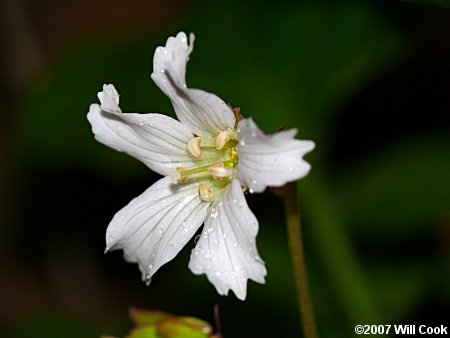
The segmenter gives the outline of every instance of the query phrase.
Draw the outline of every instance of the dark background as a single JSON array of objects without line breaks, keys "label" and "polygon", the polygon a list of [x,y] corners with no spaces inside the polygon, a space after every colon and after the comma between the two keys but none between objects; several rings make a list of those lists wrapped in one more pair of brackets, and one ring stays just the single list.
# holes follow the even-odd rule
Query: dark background
[{"label": "dark background", "polygon": [[149,288],[141,282],[138,266],[124,262],[121,251],[103,255],[105,229],[115,213],[159,178],[142,164],[95,141],[85,114],[104,83],[114,83],[120,94],[123,112],[161,112],[174,115],[169,101],[150,79],[154,49],[180,30],[196,33],[196,43],[187,72],[188,84],[217,94],[259,124],[268,133],[282,127],[299,129],[298,138],[315,140],[317,148],[305,158],[312,164],[311,174],[299,182],[305,237],[306,258],[319,331],[322,337],[351,337],[356,324],[405,324],[446,325],[450,316],[450,165],[449,115],[450,107],[450,11],[442,2],[362,1],[229,1],[225,2],[179,1],[0,0],[0,89],[0,337],[98,337],[105,333],[123,337],[132,326],[127,313],[130,305],[199,317],[214,323],[213,306],[220,303],[224,337],[297,337],[301,335],[286,236],[282,200],[271,192],[248,196],[248,202],[261,223],[257,247],[269,270],[265,286],[250,282],[246,302],[219,296],[203,276],[195,276],[186,268],[193,240],[176,259],[158,272]]}]

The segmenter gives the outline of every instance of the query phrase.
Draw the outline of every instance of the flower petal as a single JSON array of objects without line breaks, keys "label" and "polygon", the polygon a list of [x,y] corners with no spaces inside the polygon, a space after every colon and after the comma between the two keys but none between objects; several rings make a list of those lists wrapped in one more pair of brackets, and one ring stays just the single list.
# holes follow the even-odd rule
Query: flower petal
[{"label": "flower petal", "polygon": [[214,135],[222,131],[230,128],[234,128],[236,122],[234,114],[228,106],[220,98],[213,94],[197,89],[188,89],[186,85],[185,75],[187,62],[192,51],[194,40],[194,35],[190,34],[190,45],[185,32],[179,32],[176,37],[169,37],[165,47],[158,47],[155,52],[153,62],[153,72],[151,76],[154,81],[166,95],[170,98],[177,116],[181,123],[189,127],[192,132],[200,136]]},{"label": "flower petal", "polygon": [[240,300],[245,300],[248,278],[262,284],[266,282],[264,278],[267,272],[264,263],[258,254],[255,240],[258,230],[258,221],[248,207],[239,182],[235,179],[230,188],[213,208],[209,211],[201,237],[191,255],[189,267],[194,274],[206,274],[208,279],[221,295],[227,295],[230,288]]},{"label": "flower petal", "polygon": [[149,282],[153,274],[163,265],[173,259],[195,233],[205,219],[208,208],[208,203],[202,201],[198,195],[198,184],[174,184],[170,178],[166,177],[159,180],[138,197],[134,199],[125,207],[116,214],[109,225],[106,234],[107,250],[123,249],[125,260],[138,263],[144,280]]},{"label": "flower petal", "polygon": [[102,105],[92,104],[87,117],[92,126],[93,132],[98,141],[119,151],[123,151],[140,160],[153,170],[163,175],[167,175],[176,170],[177,167],[192,167],[194,162],[206,159],[196,159],[187,151],[187,143],[193,136],[189,129],[173,118],[159,114],[132,114],[122,113],[118,105],[119,97],[113,85],[105,85],[102,92],[98,94]]},{"label": "flower petal", "polygon": [[236,171],[236,175],[240,182],[248,187],[250,192],[263,192],[267,186],[279,187],[289,182],[294,181],[307,175],[310,169],[310,164],[303,160],[303,156],[312,150],[315,146],[314,142],[305,140],[298,140],[294,138],[297,131],[296,129],[278,132],[272,135],[267,135],[263,133],[251,119],[245,119],[240,121],[238,126],[239,144],[238,150],[239,160]]}]

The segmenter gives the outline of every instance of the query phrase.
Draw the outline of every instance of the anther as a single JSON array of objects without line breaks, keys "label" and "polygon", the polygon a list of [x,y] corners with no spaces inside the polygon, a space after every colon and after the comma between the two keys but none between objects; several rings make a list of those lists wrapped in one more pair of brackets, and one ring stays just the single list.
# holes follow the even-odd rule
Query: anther
[{"label": "anther", "polygon": [[190,154],[194,156],[195,157],[201,157],[202,155],[202,151],[200,147],[201,140],[200,137],[195,137],[191,139],[190,139],[187,144],[187,148]]},{"label": "anther", "polygon": [[232,175],[233,171],[233,169],[228,167],[229,168],[225,167],[224,163],[219,163],[208,167],[208,171],[214,178],[219,179],[224,177],[228,177]]},{"label": "anther", "polygon": [[213,200],[214,195],[212,191],[206,184],[202,183],[200,183],[199,188],[199,194],[202,200],[209,202]]},{"label": "anther", "polygon": [[186,168],[182,167],[178,167],[175,172],[170,173],[169,175],[174,181],[178,181],[178,183],[186,183],[188,179],[188,177],[187,175],[183,175],[182,172],[187,170]]},{"label": "anther", "polygon": [[225,145],[230,139],[227,132],[226,131],[222,131],[217,135],[216,140],[216,149],[221,150]]}]

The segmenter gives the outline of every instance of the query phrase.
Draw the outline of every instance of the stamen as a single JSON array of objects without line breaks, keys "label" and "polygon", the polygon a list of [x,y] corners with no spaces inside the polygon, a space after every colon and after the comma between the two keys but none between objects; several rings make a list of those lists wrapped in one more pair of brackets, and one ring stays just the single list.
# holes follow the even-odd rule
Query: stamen
[{"label": "stamen", "polygon": [[228,130],[221,131],[216,137],[216,149],[220,150],[221,149],[222,149],[229,140],[237,140],[238,138],[236,131],[231,129],[226,129]]},{"label": "stamen", "polygon": [[200,196],[204,201],[211,202],[214,196],[214,195],[211,189],[204,183],[200,183],[199,188],[199,194]]},{"label": "stamen", "polygon": [[224,146],[230,139],[226,132],[227,131],[223,131],[219,133],[216,138],[216,149],[221,150]]},{"label": "stamen", "polygon": [[191,139],[190,139],[187,144],[187,148],[190,154],[194,156],[195,157],[201,157],[202,155],[202,151],[200,147],[201,140],[200,137],[195,137]]},{"label": "stamen", "polygon": [[188,176],[183,174],[183,175],[180,173],[187,171],[187,169],[183,167],[178,167],[175,172],[170,173],[169,175],[174,181],[178,181],[178,183],[185,183],[187,182]]},{"label": "stamen", "polygon": [[233,172],[233,169],[229,167],[225,167],[225,164],[223,163],[220,163],[213,165],[208,168],[208,172],[217,179],[221,179],[220,178],[232,176]]}]

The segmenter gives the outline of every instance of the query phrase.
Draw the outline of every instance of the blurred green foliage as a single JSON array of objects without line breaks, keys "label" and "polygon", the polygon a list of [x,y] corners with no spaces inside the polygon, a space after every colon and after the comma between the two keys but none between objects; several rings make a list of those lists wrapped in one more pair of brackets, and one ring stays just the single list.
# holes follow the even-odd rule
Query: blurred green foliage
[{"label": "blurred green foliage", "polygon": [[136,325],[136,327],[128,337],[129,338],[206,338],[211,337],[212,329],[209,324],[199,319],[191,317],[178,317],[171,314],[158,311],[143,310],[134,308],[130,310],[130,315]]}]

